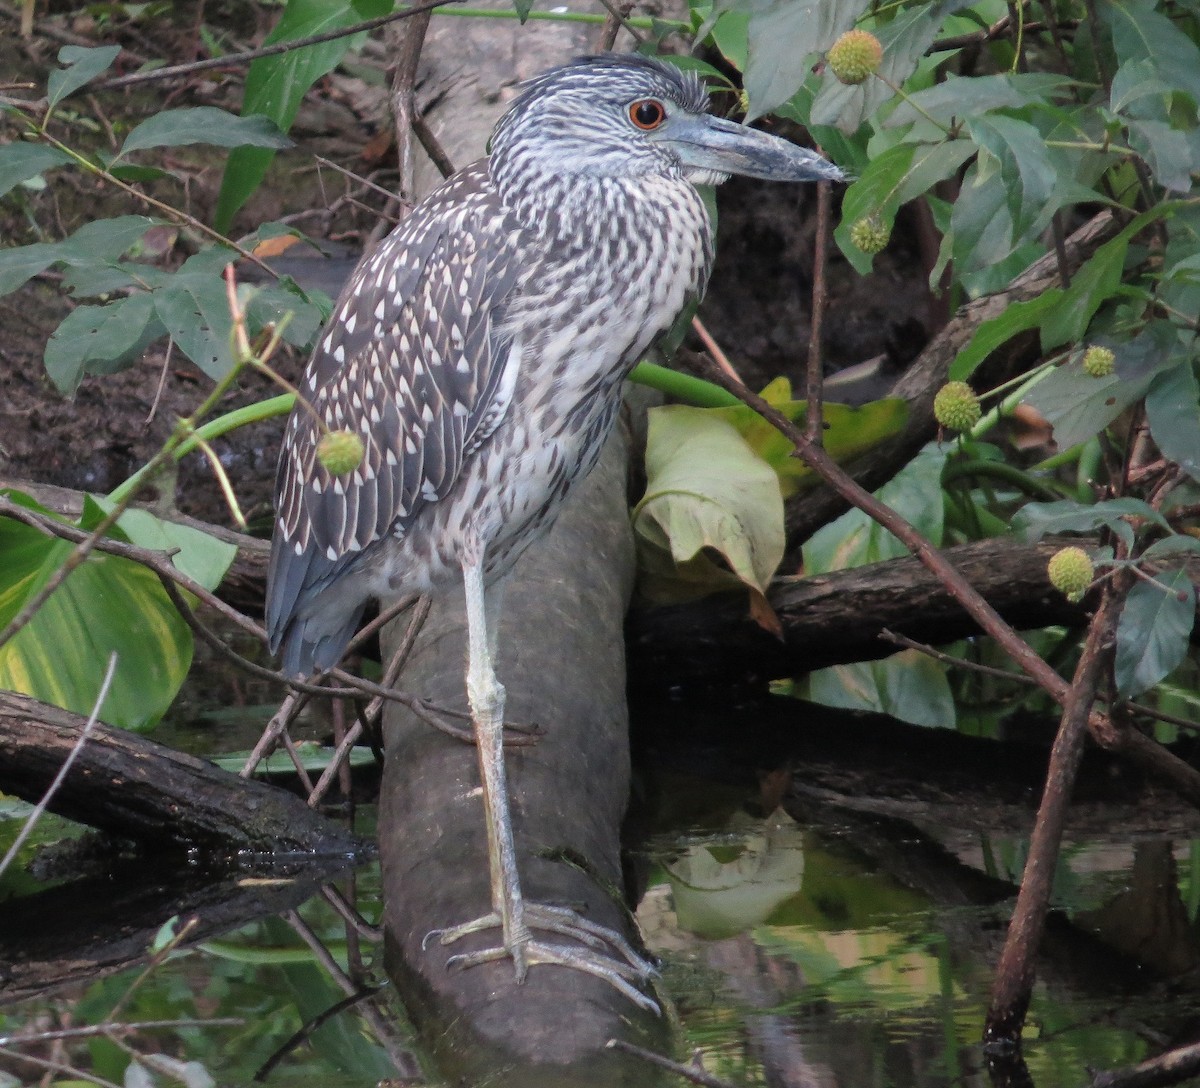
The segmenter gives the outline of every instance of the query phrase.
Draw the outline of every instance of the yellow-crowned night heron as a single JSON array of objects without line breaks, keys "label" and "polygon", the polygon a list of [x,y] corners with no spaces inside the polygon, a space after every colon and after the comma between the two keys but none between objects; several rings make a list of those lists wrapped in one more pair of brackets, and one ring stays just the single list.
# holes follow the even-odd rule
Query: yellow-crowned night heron
[{"label": "yellow-crowned night heron", "polygon": [[[653,1005],[633,986],[647,968],[618,937],[567,911],[522,901],[508,811],[502,743],[505,692],[493,672],[499,581],[529,544],[550,526],[570,486],[592,469],[616,417],[622,379],[647,348],[705,288],[712,256],[711,224],[696,185],[718,183],[733,173],[778,180],[839,179],[840,171],[819,156],[775,137],[709,115],[701,81],[660,61],[630,54],[582,58],[530,80],[495,128],[490,156],[458,173],[415,209],[360,265],[341,294],[300,386],[303,399],[287,425],[278,472],[276,522],[267,592],[267,628],[289,674],[304,675],[337,663],[371,599],[465,584],[469,648],[466,685],[479,751],[492,877],[492,913],[441,934],[444,942],[493,925],[503,933],[497,948],[453,959],[462,967],[509,955],[520,980],[531,963],[557,963],[600,974],[642,1004]],[[322,433],[345,429],[360,435],[366,455],[352,472],[333,476],[316,456]],[[597,950],[600,937],[614,954]]]}]

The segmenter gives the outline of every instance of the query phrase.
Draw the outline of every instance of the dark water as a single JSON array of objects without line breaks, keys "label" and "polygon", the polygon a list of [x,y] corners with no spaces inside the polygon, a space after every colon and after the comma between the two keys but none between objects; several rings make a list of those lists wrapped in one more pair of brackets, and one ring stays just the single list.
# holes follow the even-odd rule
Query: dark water
[{"label": "dark water", "polygon": [[[655,756],[653,744],[642,758],[636,871],[644,885],[638,917],[649,946],[663,961],[663,984],[678,1012],[684,1037],[707,1071],[741,1085],[865,1088],[931,1088],[992,1083],[979,1041],[990,984],[1026,845],[1022,835],[967,828],[969,821],[904,819],[804,800],[804,768],[716,775]],[[365,1088],[387,1081],[417,1084],[422,1057],[388,984],[372,927],[381,917],[378,869],[369,864],[332,882],[339,894],[316,895],[292,914],[257,918],[188,948],[104,977],[86,976],[46,994],[0,1008],[0,1084],[243,1085],[274,1059],[267,1084]],[[1056,877],[1055,916],[1041,964],[1023,1052],[1030,1080],[1041,1088],[1088,1084],[1090,1071],[1134,1063],[1188,1032],[1200,1007],[1195,985],[1199,956],[1200,840],[1102,827],[1069,840]],[[251,705],[166,729],[164,741],[209,752],[243,747],[262,725],[264,709]],[[12,1036],[55,1028],[169,1022],[114,1035],[20,1044]],[[39,881],[18,864],[0,882],[0,897],[33,891]],[[297,1031],[356,992],[380,989],[286,1046]],[[27,810],[15,803],[0,810],[0,836],[9,841]],[[60,839],[65,826],[47,819],[34,838],[38,847]],[[374,810],[367,804],[355,812],[356,827],[369,833]],[[18,1061],[16,1054],[31,1055],[59,1070]]]}]

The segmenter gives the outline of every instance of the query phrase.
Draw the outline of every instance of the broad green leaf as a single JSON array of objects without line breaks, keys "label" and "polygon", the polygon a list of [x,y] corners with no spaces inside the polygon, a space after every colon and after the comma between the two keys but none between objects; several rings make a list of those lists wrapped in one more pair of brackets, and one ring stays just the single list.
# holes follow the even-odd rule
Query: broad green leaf
[{"label": "broad green leaf", "polygon": [[[633,523],[648,576],[642,588],[656,600],[679,599],[742,583],[753,590],[764,591],[782,558],[784,546],[783,502],[775,472],[755,454],[733,426],[708,411],[677,405],[650,410],[646,453],[647,491],[633,511]],[[723,571],[703,554],[708,548],[722,556],[729,569]]]},{"label": "broad green leaf", "polygon": [[1154,378],[1146,397],[1145,408],[1152,437],[1162,454],[1177,464],[1195,480],[1200,480],[1200,391],[1190,358],[1185,357],[1175,366]]},{"label": "broad green leaf", "polygon": [[1185,554],[1200,554],[1200,539],[1191,536],[1178,533],[1172,535],[1154,542],[1141,553],[1143,559],[1159,559],[1174,555]]},{"label": "broad green leaf", "polygon": [[16,290],[29,280],[51,266],[57,260],[58,246],[53,243],[35,243],[25,246],[0,249],[0,296]]},{"label": "broad green leaf", "polygon": [[1013,222],[1014,238],[1019,237],[1032,225],[1063,180],[1039,130],[1029,123],[999,114],[990,114],[968,120],[969,131],[980,147],[994,159],[1009,194],[1008,209]]},{"label": "broad green leaf", "polygon": [[864,0],[757,0],[748,6],[747,59],[743,73],[744,85],[749,100],[748,119],[752,120],[790,99],[807,77],[811,69],[813,54],[827,50],[842,32],[850,28],[865,8]]},{"label": "broad green leaf", "polygon": [[[886,23],[882,22],[871,28],[883,46],[883,55],[877,78],[870,78],[857,85],[847,85],[839,81],[827,67],[822,77],[822,84],[812,106],[811,123],[818,125],[834,125],[843,132],[852,133],[895,93],[891,87],[901,85],[910,77],[933,41],[946,17],[965,5],[965,0],[942,0],[928,5],[919,4],[902,11]],[[822,49],[833,43],[831,38]]]},{"label": "broad green leaf", "polygon": [[234,364],[231,342],[232,322],[224,283],[218,275],[201,271],[190,272],[186,264],[173,278],[170,285],[153,293],[156,315],[179,348],[209,376],[215,380],[224,376]]},{"label": "broad green leaf", "polygon": [[4,195],[17,185],[48,170],[72,161],[69,155],[53,147],[32,143],[15,142],[0,147],[0,196]]},{"label": "broad green leaf", "polygon": [[962,164],[976,152],[974,144],[967,140],[954,140],[936,144],[899,144],[872,158],[861,176],[843,194],[841,222],[835,232],[835,239],[845,256],[861,274],[870,272],[873,258],[853,245],[849,237],[850,228],[859,219],[872,214],[878,215],[886,226],[890,227],[900,206],[924,193],[938,182],[955,174]]},{"label": "broad green leaf", "polygon": [[996,349],[1021,332],[1040,328],[1042,349],[1046,351],[1083,337],[1092,318],[1100,306],[1119,289],[1130,234],[1127,230],[1101,247],[1077,274],[1068,289],[1050,288],[1034,299],[1010,304],[999,316],[981,324],[951,365],[949,375],[951,379],[964,380]]},{"label": "broad green leaf", "polygon": [[133,152],[155,147],[206,144],[222,147],[250,146],[275,149],[291,146],[292,142],[269,118],[259,115],[239,117],[217,107],[191,107],[164,111],[153,115],[133,129],[126,139],[117,157],[121,158]]},{"label": "broad green leaf", "polygon": [[906,650],[882,660],[835,666],[813,672],[807,679],[805,696],[812,701],[829,706],[882,713],[914,724],[932,727],[953,728],[956,722],[956,710],[945,667],[919,651]]},{"label": "broad green leaf", "polygon": [[[907,548],[894,536],[861,511],[853,509],[817,531],[803,546],[805,575],[813,575],[856,567],[909,554]],[[930,444],[876,493],[877,497],[911,523],[928,539],[936,545],[942,543],[944,507],[942,500],[941,476],[947,452],[935,444]]]},{"label": "broad green leaf", "polygon": [[44,358],[47,374],[63,393],[72,393],[86,372],[98,373],[111,371],[114,367],[95,364],[119,364],[130,361],[135,352],[139,354],[151,340],[161,334],[161,327],[155,320],[154,295],[142,292],[101,305],[83,305],[76,307],[58,327],[47,341]]},{"label": "broad green leaf", "polygon": [[[178,570],[210,591],[217,588],[237,554],[237,547],[197,528],[161,519],[144,509],[135,508],[124,511],[117,522],[119,529],[131,543],[147,549],[171,553],[171,563]],[[89,496],[86,500],[81,526],[89,529],[117,505],[106,498]]]},{"label": "broad green leaf", "polygon": [[1166,188],[1185,193],[1192,189],[1191,174],[1200,167],[1190,143],[1188,134],[1164,121],[1134,119],[1128,122],[1130,144],[1144,160],[1157,181]]},{"label": "broad green leaf", "polygon": [[1129,241],[1134,233],[1127,229],[1100,247],[1075,275],[1069,288],[1062,292],[1062,301],[1048,313],[1041,327],[1041,343],[1044,351],[1050,351],[1061,345],[1077,341],[1083,338],[1096,311],[1119,290]]},{"label": "broad green leaf", "polygon": [[1077,360],[1060,366],[1032,389],[1025,399],[1053,425],[1055,442],[1063,449],[1077,445],[1106,428],[1123,411],[1145,394],[1156,374],[1172,364],[1174,334],[1159,323],[1126,343],[1108,345],[1117,353],[1115,373],[1099,379],[1085,374]]},{"label": "broad green leaf", "polygon": [[60,101],[94,79],[111,66],[121,51],[119,46],[107,46],[92,48],[67,45],[58,52],[58,61],[68,67],[49,73],[47,98],[49,107],[53,109]]},{"label": "broad green leaf", "polygon": [[[172,701],[189,668],[192,654],[192,636],[152,572],[131,560],[95,553],[66,579],[14,638],[0,648],[0,688],[21,692],[84,715],[93,708],[111,652],[117,652],[119,660],[112,687],[99,717],[107,723],[140,730],[154,725]],[[71,553],[73,546],[10,519],[0,518],[0,627],[5,626],[48,581]]]},{"label": "broad green leaf", "polygon": [[[351,38],[339,38],[277,55],[254,60],[247,73],[241,111],[244,115],[261,114],[271,119],[284,133],[290,128],[304,96],[316,81],[334,69],[350,48]],[[393,9],[392,0],[289,0],[280,21],[264,41],[266,45],[302,38],[332,30],[385,14]],[[218,230],[227,231],[237,211],[262,180],[273,158],[273,151],[267,148],[242,147],[232,151],[227,161],[214,221]]]},{"label": "broad green leaf", "polygon": [[113,262],[133,246],[156,221],[145,216],[123,216],[88,222],[61,243],[36,243],[28,246],[0,249],[0,295],[10,293],[53,264],[63,262],[84,266]]},{"label": "broad green leaf", "polygon": [[1113,77],[1110,89],[1110,108],[1115,113],[1124,112],[1134,103],[1146,97],[1159,97],[1170,93],[1171,89],[1169,85],[1158,77],[1156,63],[1151,57],[1143,57],[1121,65]]},{"label": "broad green leaf", "polygon": [[291,279],[286,277],[283,281],[255,290],[245,303],[245,319],[251,337],[268,325],[278,325],[287,317],[287,323],[283,331],[285,341],[302,349],[309,345],[328,316],[332,303],[322,292],[315,292],[320,297],[314,301]]},{"label": "broad green leaf", "polygon": [[949,74],[944,81],[923,90],[912,92],[894,108],[883,123],[885,129],[916,123],[929,117],[947,127],[983,113],[1000,109],[1017,109],[1052,97],[1054,93],[1071,82],[1068,76],[1048,73],[1009,73],[1002,75],[987,75],[965,78]]},{"label": "broad green leaf", "polygon": [[[823,446],[835,460],[847,461],[901,431],[907,419],[907,404],[902,398],[888,398],[855,407],[832,403],[823,404]],[[731,423],[759,456],[776,471],[783,496],[786,499],[815,483],[815,475],[802,460],[792,455],[795,447],[776,428],[747,406],[740,404],[732,407],[711,409],[712,414]],[[784,379],[777,379],[762,392],[763,397],[793,422],[803,427],[807,409],[806,402],[792,400],[790,384]]]},{"label": "broad green leaf", "polygon": [[1118,689],[1122,695],[1133,698],[1148,690],[1174,670],[1185,659],[1195,618],[1195,591],[1186,570],[1155,574],[1153,585],[1140,580],[1130,592],[1123,607],[1117,630],[1114,672]]},{"label": "broad green leaf", "polygon": [[949,369],[949,378],[953,380],[965,380],[999,347],[1020,333],[1040,327],[1050,311],[1060,304],[1064,293],[1060,288],[1051,288],[1041,295],[1027,301],[1011,303],[995,318],[980,324],[968,343],[955,358]]},{"label": "broad green leaf", "polygon": [[1158,79],[1190,96],[1195,107],[1200,107],[1200,50],[1192,39],[1186,34],[1150,0],[1125,0],[1119,3],[1106,4],[1102,10],[1111,25],[1113,45],[1122,66],[1132,61],[1150,60]]},{"label": "broad green leaf", "polygon": [[1051,503],[1027,503],[1012,518],[1013,529],[1028,541],[1035,542],[1047,535],[1075,532],[1090,533],[1104,527],[1115,533],[1130,547],[1134,541],[1134,533],[1130,519],[1148,521],[1164,529],[1169,528],[1162,515],[1147,503],[1135,498],[1120,498],[1092,504],[1079,503],[1072,500],[1063,500]]}]

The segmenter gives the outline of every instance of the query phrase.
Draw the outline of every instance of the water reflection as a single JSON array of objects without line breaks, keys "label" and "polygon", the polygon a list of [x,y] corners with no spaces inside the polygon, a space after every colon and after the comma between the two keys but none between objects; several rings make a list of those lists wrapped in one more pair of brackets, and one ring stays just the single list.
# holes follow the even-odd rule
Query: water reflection
[{"label": "water reflection", "polygon": [[[661,989],[673,1004],[676,1055],[697,1051],[705,1069],[736,1084],[852,1088],[927,1088],[1025,1083],[1051,1088],[1089,1083],[1089,1069],[1128,1066],[1190,1032],[1197,1002],[1200,841],[1184,834],[1186,815],[1129,795],[1084,803],[1056,876],[1056,914],[1048,928],[1021,1066],[991,1066],[978,1045],[992,974],[1025,851],[1018,820],[1008,822],[990,800],[945,796],[940,808],[919,797],[911,820],[896,815],[919,787],[892,783],[834,797],[826,756],[790,757],[795,735],[768,755],[760,742],[750,756],[715,746],[707,763],[693,730],[684,768],[661,747],[643,765],[650,804],[640,814],[645,845],[636,862],[644,886],[637,917],[649,946],[663,961]],[[305,877],[232,874],[223,888],[203,875],[109,867],[70,887],[44,868],[12,873],[0,887],[0,1036],[114,1023],[118,1031],[25,1044],[0,1040],[0,1086],[33,1083],[57,1062],[46,1083],[70,1084],[78,1071],[114,1084],[248,1084],[261,1072],[267,1084],[364,1088],[378,1084],[540,1083],[497,1064],[490,1076],[442,1080],[459,1037],[449,1025],[438,1042],[409,1024],[430,1017],[429,1009],[403,1008],[389,979],[397,966],[379,937],[384,913],[377,867],[367,865],[299,905],[271,896],[294,895]],[[229,915],[146,970],[145,959],[163,920],[234,902],[239,895],[256,903],[249,915]],[[95,949],[121,949],[137,966],[107,974],[119,962],[50,941],[79,923]],[[625,1059],[623,1084],[683,1083]],[[585,1075],[550,1070],[539,1075],[547,1088],[587,1082]],[[41,993],[27,983],[56,956],[74,972],[41,976]],[[154,912],[132,893],[138,882],[165,897]],[[14,805],[0,830],[20,822]],[[50,824],[40,830],[42,844],[55,841]],[[860,751],[854,773],[870,759]]]}]

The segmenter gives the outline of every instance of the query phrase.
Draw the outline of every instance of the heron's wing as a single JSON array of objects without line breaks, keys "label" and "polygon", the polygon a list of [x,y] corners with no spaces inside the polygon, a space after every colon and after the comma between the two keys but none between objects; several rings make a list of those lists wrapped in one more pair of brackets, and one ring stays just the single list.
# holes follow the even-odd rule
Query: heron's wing
[{"label": "heron's wing", "polygon": [[[275,647],[296,613],[371,545],[390,533],[402,535],[423,507],[446,496],[458,477],[464,461],[500,422],[512,391],[513,348],[497,327],[497,318],[521,274],[510,223],[489,186],[485,163],[464,171],[423,204],[358,267],[340,297],[299,389],[310,410],[301,405],[293,412],[285,432],[276,487],[277,515],[268,588],[268,627]],[[365,457],[353,472],[335,477],[317,460],[317,444],[325,431],[351,430],[363,440]]]}]

